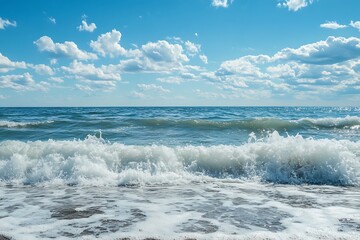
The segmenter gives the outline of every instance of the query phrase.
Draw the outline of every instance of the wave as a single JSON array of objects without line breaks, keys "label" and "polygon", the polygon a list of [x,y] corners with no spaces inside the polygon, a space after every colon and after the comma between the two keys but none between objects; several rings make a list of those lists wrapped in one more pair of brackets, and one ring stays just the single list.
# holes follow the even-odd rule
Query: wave
[{"label": "wave", "polygon": [[251,131],[258,130],[290,130],[314,128],[315,129],[345,129],[358,130],[360,127],[360,117],[354,116],[348,116],[341,118],[303,118],[295,120],[289,120],[273,118],[259,118],[242,120],[226,121],[194,120],[196,119],[179,120],[169,119],[141,119],[131,120],[133,123],[150,127],[156,127],[160,128],[173,127],[213,130],[234,129],[243,129]]},{"label": "wave", "polygon": [[27,122],[20,122],[10,121],[2,120],[4,121],[0,121],[0,127],[11,128],[22,128],[31,127],[53,123],[53,121],[45,121]]},{"label": "wave", "polygon": [[265,138],[257,139],[255,135],[251,135],[248,142],[242,145],[188,146],[167,147],[162,145],[142,146],[107,142],[94,136],[88,136],[85,140],[59,141],[54,140],[29,142],[15,141],[6,141],[0,142],[0,184],[73,184],[95,185],[170,184],[182,184],[191,182],[222,181],[226,179],[245,181],[257,181],[287,184],[306,184],[349,185],[360,186],[360,142],[353,142],[346,140],[314,139],[304,138],[300,135],[283,137],[275,131]]},{"label": "wave", "polygon": [[297,121],[298,122],[304,124],[309,124],[319,128],[347,128],[358,129],[360,125],[360,117],[354,116],[345,116],[347,117],[339,118],[316,118],[318,119],[310,118],[303,118]]}]

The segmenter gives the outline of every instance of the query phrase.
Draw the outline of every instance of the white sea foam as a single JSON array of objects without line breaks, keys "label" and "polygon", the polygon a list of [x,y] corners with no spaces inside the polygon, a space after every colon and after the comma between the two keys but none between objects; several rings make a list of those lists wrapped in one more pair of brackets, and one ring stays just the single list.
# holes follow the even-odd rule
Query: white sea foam
[{"label": "white sea foam", "polygon": [[359,191],[354,188],[347,188],[327,186],[306,186],[262,184],[250,182],[245,183],[215,182],[208,184],[190,184],[178,186],[146,187],[135,188],[66,186],[50,187],[0,187],[1,204],[0,209],[0,234],[19,239],[95,239],[120,239],[124,238],[137,239],[153,238],[162,239],[287,239],[359,239],[358,228],[360,221],[358,202]]},{"label": "white sea foam", "polygon": [[346,140],[331,140],[327,139],[317,140],[303,137],[299,135],[295,136],[282,137],[276,132],[272,132],[268,137],[256,140],[254,136],[247,143],[237,146],[229,145],[203,146],[186,146],[170,147],[158,145],[146,146],[126,145],[119,143],[109,143],[90,135],[85,140],[63,141],[56,140],[27,142],[17,141],[4,141],[0,143],[0,181],[4,184],[34,184],[45,183],[103,185],[144,184],[178,184],[196,181],[204,181],[228,178],[246,180],[250,179],[278,183],[301,184],[360,185],[360,142],[353,142]]},{"label": "white sea foam", "polygon": [[53,121],[45,121],[27,122],[20,122],[10,121],[2,120],[4,121],[0,121],[0,127],[13,128],[25,127],[41,125],[53,123]]}]

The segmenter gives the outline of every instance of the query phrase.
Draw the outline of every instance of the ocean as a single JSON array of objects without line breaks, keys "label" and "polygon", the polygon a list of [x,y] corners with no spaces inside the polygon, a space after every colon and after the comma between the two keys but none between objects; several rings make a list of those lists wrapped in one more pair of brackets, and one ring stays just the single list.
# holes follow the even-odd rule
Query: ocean
[{"label": "ocean", "polygon": [[164,239],[360,239],[360,108],[354,107],[101,107],[83,108],[0,108],[0,238],[25,239],[143,239],[147,238]]}]

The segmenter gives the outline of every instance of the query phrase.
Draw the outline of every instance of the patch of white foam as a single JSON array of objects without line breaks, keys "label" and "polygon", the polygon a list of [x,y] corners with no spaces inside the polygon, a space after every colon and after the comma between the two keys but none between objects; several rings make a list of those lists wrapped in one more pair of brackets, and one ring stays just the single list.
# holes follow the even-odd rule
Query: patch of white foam
[{"label": "patch of white foam", "polygon": [[[64,186],[55,188],[29,187],[10,188],[0,187],[1,200],[0,211],[1,209],[0,233],[18,239],[46,239],[50,238],[73,239],[92,239],[96,237],[103,239],[112,239],[129,237],[133,239],[143,239],[147,237],[162,239],[182,239],[186,238],[209,239],[359,239],[356,223],[360,225],[360,213],[357,203],[349,205],[348,200],[358,201],[360,195],[359,189],[323,186],[304,186],[276,185],[253,183],[215,182],[217,183],[193,184],[177,186],[130,188],[97,187],[68,187]],[[73,219],[58,219],[51,214],[62,208],[73,208],[79,211],[96,208],[102,211],[88,217]],[[347,228],[342,226],[342,219],[348,219],[356,224]],[[106,223],[114,222],[113,228]]]},{"label": "patch of white foam", "polygon": [[355,126],[351,126],[350,129],[353,130],[359,130],[360,129],[360,125],[353,125]]}]

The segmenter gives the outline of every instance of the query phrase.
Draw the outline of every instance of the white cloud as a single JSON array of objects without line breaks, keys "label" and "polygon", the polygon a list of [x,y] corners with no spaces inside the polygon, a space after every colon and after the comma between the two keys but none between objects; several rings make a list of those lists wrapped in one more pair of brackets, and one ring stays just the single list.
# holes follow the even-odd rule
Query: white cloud
[{"label": "white cloud", "polygon": [[83,31],[92,32],[97,28],[95,23],[93,23],[87,24],[86,19],[83,19],[81,25],[80,25],[76,28],[80,31]]},{"label": "white cloud", "polygon": [[[195,44],[189,41],[184,41],[179,38],[171,37],[173,38],[167,38],[171,41],[177,43],[171,43],[165,40],[160,40],[156,42],[149,42],[141,46],[133,45],[136,49],[126,49],[120,45],[121,36],[122,36],[120,32],[114,29],[110,32],[100,35],[96,41],[92,41],[90,45],[92,49],[102,56],[108,56],[112,58],[114,57],[121,56],[128,59],[122,59],[119,64],[111,64],[105,67],[107,67],[109,71],[126,72],[128,73],[141,72],[171,73],[177,71],[182,72],[197,71],[200,67],[185,64],[190,61],[187,55],[192,56],[199,55],[201,46],[199,44]],[[206,56],[204,55],[200,58],[206,62]]]},{"label": "white cloud", "polygon": [[90,87],[90,86],[78,84],[75,84],[76,88],[82,91],[89,92],[94,92],[95,90]]},{"label": "white cloud", "polygon": [[266,68],[267,72],[271,75],[272,78],[285,78],[283,77],[290,78],[295,78],[296,76],[296,66],[295,66],[292,64],[277,64],[279,65],[270,66]]},{"label": "white cloud", "polygon": [[69,67],[62,66],[61,69],[68,73],[74,74],[76,76],[81,76],[86,78],[90,80],[94,80],[113,81],[120,81],[121,77],[119,73],[117,73],[111,72],[111,69],[104,66],[98,68],[93,64],[85,64],[81,62],[74,60],[70,65]]},{"label": "white cloud", "polygon": [[99,36],[98,37],[96,41],[91,41],[90,45],[93,50],[98,53],[103,57],[108,56],[112,58],[120,56],[130,56],[138,54],[138,51],[134,50],[127,50],[120,45],[120,42],[122,34],[118,31],[114,29],[110,32],[108,32]]},{"label": "white cloud", "polygon": [[44,75],[54,75],[54,72],[52,68],[44,64],[32,65],[34,64],[29,64],[30,67],[34,69],[37,74]]},{"label": "white cloud", "polygon": [[356,22],[352,21],[350,22],[350,26],[359,30],[360,32],[360,21],[354,21]]},{"label": "white cloud", "polygon": [[13,89],[17,91],[22,91],[41,90],[45,90],[48,88],[47,87],[45,82],[37,83],[34,81],[32,75],[28,73],[23,73],[25,74],[13,75],[8,75],[0,76],[0,88],[8,88]]},{"label": "white cloud", "polygon": [[49,80],[56,83],[62,83],[65,81],[60,77],[50,77]]},{"label": "white cloud", "polygon": [[51,23],[56,24],[56,19],[54,17],[50,17],[48,18]]},{"label": "white cloud", "polygon": [[53,65],[57,64],[58,60],[54,58],[55,59],[51,59],[50,62],[50,64]]},{"label": "white cloud", "polygon": [[221,7],[226,8],[234,1],[232,0],[212,0],[212,6],[217,7]]},{"label": "white cloud", "polygon": [[138,88],[143,91],[151,91],[161,93],[168,93],[171,91],[167,89],[166,89],[159,85],[153,84],[137,84]]},{"label": "white cloud", "polygon": [[188,51],[190,56],[193,56],[200,52],[201,46],[200,44],[196,44],[189,41],[186,41],[185,44],[185,46],[187,50]]},{"label": "white cloud", "polygon": [[183,49],[181,45],[177,44],[171,44],[165,40],[161,40],[157,42],[150,42],[142,46],[142,52],[144,56],[154,62],[169,62],[167,63],[185,62],[189,61],[188,57],[183,53]]},{"label": "white cloud", "polygon": [[18,26],[17,25],[16,21],[11,21],[7,19],[4,19],[0,17],[0,29],[5,29],[5,28],[10,26],[14,27]]},{"label": "white cloud", "polygon": [[208,59],[206,55],[202,54],[200,55],[199,56],[200,60],[205,64],[208,64]]},{"label": "white cloud", "polygon": [[97,68],[94,64],[87,64],[75,60],[67,67],[63,65],[60,69],[64,72],[65,76],[62,78],[56,78],[52,79],[53,81],[60,82],[65,78],[78,81],[83,84],[77,84],[76,87],[83,91],[91,92],[90,89],[97,91],[113,91],[116,87],[116,83],[121,80],[121,74],[116,70],[118,69],[103,65]]},{"label": "white cloud", "polygon": [[299,62],[313,64],[330,64],[337,63],[360,57],[360,38],[353,37],[347,38],[341,37],[337,37],[329,36],[325,41],[321,41],[310,44],[304,45],[296,49],[286,48],[282,50],[275,55],[275,59],[283,59],[299,61]]},{"label": "white cloud", "polygon": [[113,91],[116,87],[116,83],[112,81],[100,81],[102,80],[97,81],[89,80],[84,78],[80,78],[76,80],[78,80],[83,84],[77,84],[75,85],[79,90],[87,92],[97,92],[101,91],[105,92],[109,92]]},{"label": "white cloud", "polygon": [[155,80],[165,83],[178,84],[180,84],[182,81],[183,83],[183,78],[179,76],[168,76],[164,77],[160,77]]},{"label": "white cloud", "polygon": [[229,60],[224,62],[220,65],[220,69],[219,70],[218,69],[216,74],[219,76],[233,75],[234,73],[238,73],[244,76],[253,76],[259,78],[265,77],[265,76],[257,65],[253,62],[247,57],[243,57],[233,60]]},{"label": "white cloud", "polygon": [[289,11],[296,11],[300,10],[300,9],[308,6],[308,5],[313,3],[313,0],[286,0],[276,5],[279,7],[284,7],[288,8]]},{"label": "white cloud", "polygon": [[52,39],[50,37],[46,36],[42,36],[42,37],[35,41],[34,43],[37,47],[40,52],[47,52],[51,54],[52,56],[57,58],[62,57],[67,57],[73,59],[84,60],[88,60],[97,59],[97,58],[96,54],[80,50],[74,42],[65,41],[64,43],[54,43]]},{"label": "white cloud", "polygon": [[325,28],[334,29],[338,29],[345,28],[348,26],[339,24],[335,21],[329,21],[331,22],[327,22],[320,25],[320,27]]},{"label": "white cloud", "polygon": [[268,96],[290,94],[295,98],[302,96],[305,94],[310,97],[315,96],[319,97],[320,95],[327,96],[331,93],[346,94],[359,94],[360,92],[356,87],[360,85],[360,39],[353,37],[348,38],[340,37],[330,37],[324,41],[321,41],[301,46],[295,49],[285,48],[271,56],[263,55],[252,56],[250,55],[241,57],[237,59],[223,62],[218,70],[214,72],[204,72],[199,74],[201,78],[208,81],[221,89],[233,92],[242,90],[241,94],[249,95],[261,92],[264,96]]},{"label": "white cloud", "polygon": [[23,62],[14,62],[12,61],[8,58],[0,53],[0,73],[5,73],[12,70],[20,68],[21,69],[25,69],[27,68],[26,63],[22,61]]},{"label": "white cloud", "polygon": [[143,99],[149,99],[154,97],[155,96],[157,97],[162,96],[162,97],[166,94],[170,92],[170,90],[166,89],[159,85],[153,84],[137,84],[138,90],[136,91],[131,92],[131,95],[136,98]]},{"label": "white cloud", "polygon": [[131,94],[133,97],[141,99],[145,99],[146,97],[147,96],[143,93],[137,91],[133,91]]},{"label": "white cloud", "polygon": [[5,95],[0,95],[0,100],[3,100],[7,98]]},{"label": "white cloud", "polygon": [[156,42],[150,42],[142,46],[137,57],[131,59],[125,60],[120,61],[120,69],[126,72],[169,72],[181,69],[183,68],[183,63],[190,61],[184,53],[183,47],[179,44],[172,44],[164,40],[161,40]]},{"label": "white cloud", "polygon": [[199,89],[195,89],[194,91],[193,89],[193,93],[200,97],[210,100],[219,99],[228,99],[241,98],[241,96],[237,94],[233,94],[225,93],[227,94],[222,93],[214,92],[203,91]]}]

